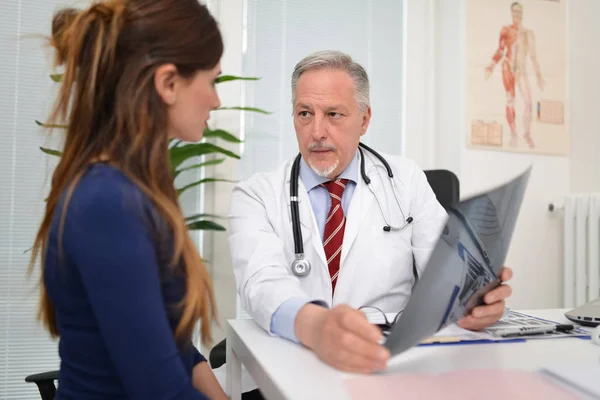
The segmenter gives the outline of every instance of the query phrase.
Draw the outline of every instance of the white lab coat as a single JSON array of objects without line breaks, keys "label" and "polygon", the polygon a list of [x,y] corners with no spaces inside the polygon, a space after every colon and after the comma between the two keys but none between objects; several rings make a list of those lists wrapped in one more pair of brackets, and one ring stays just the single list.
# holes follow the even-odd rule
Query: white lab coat
[{"label": "white lab coat", "polygon": [[[412,216],[413,222],[399,231],[383,232],[385,222],[376,200],[360,175],[360,161],[358,165],[358,181],[347,211],[340,267],[334,298],[321,238],[307,192],[300,180],[298,189],[300,218],[305,256],[313,266],[310,274],[303,278],[296,277],[290,269],[295,258],[289,196],[290,174],[293,158],[286,162],[273,172],[259,173],[236,185],[233,191],[230,212],[230,233],[229,242],[238,291],[243,308],[262,327],[269,333],[272,315],[283,302],[292,297],[301,297],[312,300],[321,300],[332,306],[344,303],[352,307],[373,306],[390,313],[401,311],[407,302],[413,285],[413,254],[420,275],[448,215],[438,202],[423,173],[415,163],[403,157],[383,154],[392,169],[399,198],[407,218]],[[402,215],[394,197],[389,179],[381,162],[365,150],[365,171],[370,178],[390,224],[396,226],[402,224]]]}]

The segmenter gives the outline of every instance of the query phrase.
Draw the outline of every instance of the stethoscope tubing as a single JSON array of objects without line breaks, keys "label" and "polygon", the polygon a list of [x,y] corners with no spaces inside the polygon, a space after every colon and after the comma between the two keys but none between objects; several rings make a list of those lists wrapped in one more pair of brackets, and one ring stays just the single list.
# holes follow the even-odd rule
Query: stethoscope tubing
[{"label": "stethoscope tubing", "polygon": [[[361,156],[360,167],[361,177],[371,191],[375,198],[385,223],[383,230],[387,232],[391,230],[400,230],[412,222],[412,217],[406,218],[393,180],[393,172],[389,164],[382,155],[363,143],[359,143],[359,151]],[[397,227],[391,225],[387,219],[381,203],[378,196],[372,186],[371,181],[365,170],[365,157],[363,149],[367,150],[381,162],[386,171],[392,186],[393,194],[402,214],[404,224]],[[295,259],[292,265],[293,274],[300,277],[309,275],[311,267],[309,262],[305,259],[301,232],[298,201],[298,184],[301,155],[300,152],[296,157],[292,166],[290,180],[290,206],[294,243]]]}]

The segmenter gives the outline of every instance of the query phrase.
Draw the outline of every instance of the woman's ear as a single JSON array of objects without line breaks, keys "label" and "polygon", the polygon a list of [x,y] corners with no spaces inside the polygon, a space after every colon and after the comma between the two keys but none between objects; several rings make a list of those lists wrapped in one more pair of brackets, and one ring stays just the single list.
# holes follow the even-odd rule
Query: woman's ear
[{"label": "woman's ear", "polygon": [[165,104],[172,106],[174,105],[177,99],[177,93],[179,77],[176,66],[172,64],[164,64],[157,69],[154,75],[154,84],[157,92]]}]

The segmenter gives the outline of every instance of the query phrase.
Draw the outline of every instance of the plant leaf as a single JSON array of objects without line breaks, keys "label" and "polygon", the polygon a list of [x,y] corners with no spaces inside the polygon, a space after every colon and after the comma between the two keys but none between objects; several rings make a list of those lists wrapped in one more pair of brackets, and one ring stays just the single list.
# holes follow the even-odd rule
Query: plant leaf
[{"label": "plant leaf", "polygon": [[35,120],[35,123],[39,126],[46,128],[55,128],[62,129],[66,129],[69,127],[66,125],[50,124],[46,124],[37,120]]},{"label": "plant leaf", "polygon": [[50,77],[53,81],[58,83],[63,81],[63,74],[51,74]]},{"label": "plant leaf", "polygon": [[236,159],[240,159],[240,156],[219,146],[217,146],[211,143],[197,143],[195,144],[188,144],[183,146],[171,148],[169,150],[171,163],[171,167],[175,170],[186,160],[192,157],[200,156],[208,154],[220,153]]},{"label": "plant leaf", "polygon": [[223,75],[216,78],[215,81],[216,84],[230,81],[241,80],[258,80],[262,78],[254,77],[244,77],[229,75]]},{"label": "plant leaf", "polygon": [[202,213],[200,214],[196,214],[185,218],[186,223],[187,222],[189,222],[202,218],[213,218],[226,219],[226,217],[213,214]]},{"label": "plant leaf", "polygon": [[216,110],[232,110],[245,111],[256,112],[268,115],[272,114],[273,113],[258,108],[250,107],[242,107],[236,106],[238,107],[221,107]]},{"label": "plant leaf", "polygon": [[236,181],[229,180],[225,179],[211,178],[204,178],[197,181],[184,186],[182,188],[178,189],[177,190],[178,195],[180,195],[185,191],[191,188],[205,183],[220,182],[224,182],[235,183]]},{"label": "plant leaf", "polygon": [[225,161],[225,160],[226,159],[222,158],[220,159],[210,160],[205,162],[189,166],[175,171],[174,173],[174,177],[177,177],[181,172],[193,169],[204,167],[204,166],[215,165],[219,164]]},{"label": "plant leaf", "polygon": [[57,150],[48,149],[43,147],[40,147],[40,150],[45,153],[51,155],[60,157],[61,155],[62,157],[62,152],[61,152]]},{"label": "plant leaf", "polygon": [[226,229],[222,226],[214,222],[205,220],[199,220],[201,221],[196,221],[186,225],[189,230],[206,230],[221,231],[225,231]]},{"label": "plant leaf", "polygon": [[206,138],[219,138],[228,142],[237,143],[242,143],[242,141],[241,140],[230,133],[224,130],[219,129],[213,130],[207,128],[207,129],[204,130],[203,137]]}]

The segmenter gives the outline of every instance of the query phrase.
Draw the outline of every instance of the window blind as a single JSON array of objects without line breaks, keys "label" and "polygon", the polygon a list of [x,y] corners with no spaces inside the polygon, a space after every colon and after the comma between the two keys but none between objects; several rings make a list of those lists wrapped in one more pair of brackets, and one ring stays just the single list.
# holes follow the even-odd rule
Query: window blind
[{"label": "window blind", "polygon": [[35,318],[39,296],[38,287],[39,267],[29,279],[27,273],[30,254],[27,250],[31,247],[42,216],[44,201],[55,160],[40,151],[39,146],[55,148],[59,143],[58,137],[49,139],[45,133],[35,124],[35,120],[45,121],[52,104],[56,84],[49,78],[52,55],[39,36],[50,33],[51,16],[57,5],[57,1],[43,0],[33,1],[13,0],[0,2],[0,135],[2,139],[0,147],[0,366],[0,398],[11,399],[31,399],[39,397],[36,385],[23,382],[26,375],[58,369],[57,342],[52,340]]},{"label": "window blind", "polygon": [[262,77],[260,81],[243,83],[245,103],[271,111],[273,115],[244,114],[242,118],[243,156],[239,164],[240,178],[246,178],[256,172],[274,169],[281,161],[295,155],[298,150],[293,124],[291,97],[291,74],[296,63],[311,52],[319,50],[339,50],[349,54],[366,68],[371,84],[371,102],[373,114],[369,130],[362,140],[376,149],[387,153],[400,154],[402,147],[401,117],[402,111],[402,70],[403,2],[396,0],[375,0],[356,1],[334,0],[327,1],[313,0],[294,1],[288,0],[246,0],[246,26],[243,43],[243,70],[245,75]]}]

